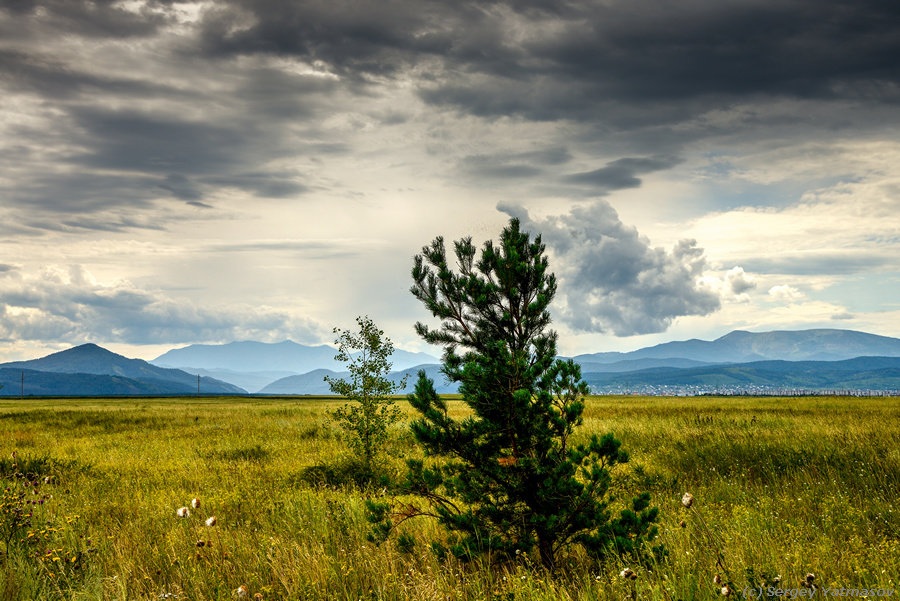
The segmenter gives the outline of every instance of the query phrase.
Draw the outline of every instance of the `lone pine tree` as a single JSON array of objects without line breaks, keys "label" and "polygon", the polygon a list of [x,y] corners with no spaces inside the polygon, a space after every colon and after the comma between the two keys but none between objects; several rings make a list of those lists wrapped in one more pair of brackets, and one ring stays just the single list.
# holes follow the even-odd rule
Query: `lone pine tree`
[{"label": "lone pine tree", "polygon": [[[479,256],[469,237],[455,242],[456,271],[448,265],[443,238],[439,237],[414,258],[412,293],[441,324],[436,329],[417,322],[416,331],[427,342],[444,346],[443,372],[450,381],[459,382],[462,399],[473,411],[463,420],[454,419],[423,371],[408,399],[421,416],[410,424],[415,438],[436,461],[410,460],[405,492],[419,495],[429,507],[402,505],[399,512],[386,503],[370,503],[370,518],[382,538],[405,519],[419,515],[432,515],[450,531],[450,552],[465,560],[480,552],[508,555],[537,549],[543,566],[554,568],[559,551],[575,541],[597,557],[608,553],[639,554],[644,541],[656,537],[657,508],[649,508],[649,493],[639,495],[614,519],[609,502],[610,468],[629,459],[618,440],[609,434],[574,445],[570,436],[581,423],[587,389],[576,363],[556,359],[556,332],[547,329],[551,321],[548,308],[557,288],[555,276],[550,272],[540,236],[532,240],[514,218],[502,232],[498,246],[488,240]],[[442,543],[432,544],[438,554],[448,551]]]}]

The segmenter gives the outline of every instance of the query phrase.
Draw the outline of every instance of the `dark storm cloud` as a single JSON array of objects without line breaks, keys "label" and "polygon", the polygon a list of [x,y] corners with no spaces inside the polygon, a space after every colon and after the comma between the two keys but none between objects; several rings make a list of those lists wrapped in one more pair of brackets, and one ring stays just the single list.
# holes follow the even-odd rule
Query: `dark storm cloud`
[{"label": "dark storm cloud", "polygon": [[591,332],[612,331],[617,337],[664,332],[677,316],[706,315],[719,309],[720,303],[717,293],[697,285],[706,265],[703,253],[694,240],[682,240],[670,252],[654,247],[632,227],[623,224],[614,209],[605,201],[599,200],[590,205],[572,208],[568,214],[539,220],[531,219],[526,210],[515,205],[499,205],[498,209],[521,220],[523,228],[541,234],[543,240],[552,251],[554,268],[563,283],[561,315],[563,320],[576,330]]},{"label": "dark storm cloud", "polygon": [[[309,191],[301,173],[268,169],[266,163],[289,156],[346,153],[348,144],[316,130],[316,112],[329,107],[337,84],[334,79],[258,66],[225,65],[218,79],[213,73],[223,67],[174,54],[191,36],[179,35],[174,46],[156,37],[175,18],[164,2],[151,1],[130,11],[110,2],[28,2],[0,5],[0,33],[0,40],[0,91],[12,112],[4,122],[8,136],[0,153],[0,167],[7,176],[0,184],[0,197],[9,206],[31,211],[13,233],[31,235],[37,230],[74,231],[89,229],[117,231],[131,226],[126,218],[97,214],[110,209],[126,210],[144,217],[157,213],[162,201],[174,200],[209,209],[216,203],[209,199],[223,188],[239,189],[259,198],[288,198]],[[98,36],[118,40],[139,36],[147,51],[99,53]],[[85,60],[85,56],[59,49],[77,40],[78,50],[102,60]],[[29,107],[25,119],[16,114],[17,107]],[[147,70],[128,68],[144,64]],[[68,213],[64,219],[52,213]]]},{"label": "dark storm cloud", "polygon": [[458,169],[469,177],[501,180],[510,179],[518,179],[534,177],[545,173],[544,166],[556,167],[569,161],[573,158],[566,147],[553,147],[539,150],[515,153],[503,153],[488,155],[482,154],[466,156],[459,161]]},{"label": "dark storm cloud", "polygon": [[149,207],[149,200],[158,195],[153,189],[165,180],[158,177],[139,175],[106,175],[75,172],[36,174],[31,177],[28,186],[14,185],[0,189],[4,197],[16,204],[25,205],[33,209],[63,211],[73,209],[78,212],[90,212],[121,205],[124,196],[128,198],[128,205],[136,209]]},{"label": "dark storm cloud", "polygon": [[601,194],[615,190],[640,187],[641,179],[637,177],[639,175],[670,168],[680,163],[680,159],[672,157],[649,157],[647,158],[622,158],[609,163],[605,166],[591,171],[572,174],[565,177],[565,181],[576,184],[589,185],[596,193]]},{"label": "dark storm cloud", "polygon": [[191,206],[204,209],[210,209],[215,208],[211,205],[197,200],[187,201],[187,205]]},{"label": "dark storm cloud", "polygon": [[511,162],[504,157],[496,157],[484,155],[471,155],[462,159],[459,164],[459,169],[466,175],[479,178],[498,179],[519,179],[532,177],[542,174],[541,169],[533,165]]},{"label": "dark storm cloud", "polygon": [[162,183],[156,184],[161,188],[170,192],[174,197],[188,201],[196,201],[202,198],[202,194],[195,184],[182,174],[169,174]]},{"label": "dark storm cloud", "polygon": [[90,73],[61,61],[28,54],[18,51],[0,49],[0,80],[11,90],[31,92],[57,100],[89,95],[117,95],[147,97],[181,97],[198,99],[198,95],[156,82],[132,78],[114,77]]},{"label": "dark storm cloud", "polygon": [[900,40],[900,4],[877,0],[847,1],[664,2],[558,3],[398,1],[381,3],[253,1],[232,3],[208,15],[204,23],[203,47],[213,55],[258,54],[292,55],[326,64],[336,72],[364,77],[395,75],[411,65],[426,67],[431,83],[424,78],[422,96],[430,103],[449,105],[474,114],[521,114],[534,118],[569,118],[580,115],[603,120],[603,100],[652,104],[699,99],[709,104],[756,94],[774,97],[898,99]]},{"label": "dark storm cloud", "polygon": [[236,188],[252,192],[258,197],[271,198],[284,198],[295,197],[308,191],[309,187],[300,182],[296,181],[296,174],[284,173],[246,173],[227,176],[220,176],[203,178],[203,182],[218,186]]},{"label": "dark storm cloud", "polygon": [[[0,11],[5,12],[14,18],[19,29],[31,27],[35,21],[39,21],[42,27],[48,27],[63,33],[72,34],[92,38],[119,38],[142,37],[151,35],[169,21],[164,13],[150,10],[150,6],[163,7],[167,2],[152,2],[137,12],[133,12],[122,8],[117,0],[4,0],[0,5]],[[0,23],[0,31],[8,29],[14,31],[11,22]]]},{"label": "dark storm cloud", "polygon": [[572,156],[568,149],[564,147],[554,147],[545,149],[518,153],[510,157],[514,160],[522,160],[541,165],[554,166],[561,165],[571,161]]},{"label": "dark storm cloud", "polygon": [[[626,157],[609,162],[604,166],[590,171],[559,175],[559,166],[570,161],[573,157],[566,148],[558,147],[539,151],[486,155],[469,155],[460,160],[458,167],[461,172],[470,177],[494,180],[520,180],[540,176],[545,183],[556,181],[581,187],[585,191],[559,190],[569,195],[603,196],[612,191],[639,187],[643,181],[637,176],[671,168],[680,163],[681,159],[674,157]],[[554,168],[551,170],[544,169],[545,166]]]},{"label": "dark storm cloud", "polygon": [[289,73],[271,68],[251,69],[246,75],[245,80],[235,92],[234,97],[252,107],[255,113],[268,119],[281,120],[308,119],[318,110],[328,103],[324,101],[314,102],[314,96],[324,95],[338,91],[341,84],[335,79],[318,76]]},{"label": "dark storm cloud", "polygon": [[[28,186],[19,182],[0,191],[13,204],[53,212],[84,213],[125,206],[130,210],[150,210],[158,200],[168,198],[184,201],[194,206],[211,207],[204,200],[208,194],[222,188],[237,188],[262,198],[282,198],[300,195],[308,190],[297,172],[244,172],[245,168],[279,155],[278,133],[271,134],[253,123],[230,121],[226,123],[194,121],[163,114],[149,114],[131,110],[116,110],[78,107],[69,108],[70,121],[59,126],[69,130],[68,139],[78,143],[78,151],[70,152],[52,172],[29,173]],[[73,221],[41,220],[31,222],[30,226],[67,232],[67,227],[81,227]],[[114,231],[130,225],[124,221],[94,223],[89,227]],[[339,145],[328,144],[324,151],[339,151]],[[315,142],[308,142],[306,148],[315,148]],[[19,159],[11,156],[7,160],[11,162]]]},{"label": "dark storm cloud", "polygon": [[[163,224],[143,218],[135,218],[127,216],[119,216],[109,219],[99,219],[95,216],[86,216],[67,219],[59,222],[59,231],[68,231],[87,230],[117,232],[136,229],[153,230],[164,230]],[[53,222],[49,221],[44,224],[42,229],[53,229]]]},{"label": "dark storm cloud", "polygon": [[226,56],[245,54],[266,54],[299,56],[314,62],[326,63],[330,68],[346,75],[389,75],[417,62],[424,55],[442,56],[452,49],[454,36],[465,24],[459,17],[478,13],[462,4],[457,7],[431,2],[392,1],[372,3],[317,1],[299,3],[276,0],[248,0],[220,4],[217,9],[206,14],[202,32],[202,49],[211,56]]},{"label": "dark storm cloud", "polygon": [[[70,231],[74,229],[89,229],[113,231],[136,228],[145,229],[160,229],[160,223],[144,216],[143,211],[151,208],[154,201],[162,197],[197,203],[202,197],[201,186],[181,174],[105,175],[70,171],[33,177],[29,186],[0,187],[0,195],[14,204],[28,207],[29,213],[17,217],[18,223],[32,228],[59,231]],[[262,197],[266,186],[278,184],[258,175],[257,180],[233,186],[254,190]],[[101,212],[122,209],[123,213],[112,216]]]},{"label": "dark storm cloud", "polygon": [[670,2],[590,4],[575,5],[558,20],[552,33],[542,33],[541,28],[548,16],[539,12],[536,19],[524,15],[526,34],[520,42],[513,42],[513,32],[521,40],[521,28],[505,29],[498,24],[495,46],[515,44],[519,52],[513,69],[493,60],[490,50],[465,62],[464,68],[422,89],[424,100],[480,115],[520,114],[533,119],[576,118],[622,124],[619,110],[626,107],[643,114],[656,111],[666,104],[698,111],[732,101],[753,98],[847,99],[896,102],[900,99],[900,67],[894,57],[900,54],[900,5],[876,1],[838,2]]},{"label": "dark storm cloud", "polygon": [[161,223],[145,218],[135,218],[119,215],[92,215],[86,216],[74,216],[61,220],[57,217],[33,218],[22,221],[21,229],[18,233],[32,236],[47,232],[75,233],[94,232],[121,232],[138,229],[151,230],[160,230],[165,229]]},{"label": "dark storm cloud", "polygon": [[606,90],[620,99],[675,99],[709,94],[740,95],[760,93],[806,97],[832,97],[840,83],[876,80],[898,82],[897,62],[890,58],[900,51],[898,5],[873,0],[859,2],[840,1],[750,2],[616,3],[591,10],[585,23],[569,28],[564,35],[529,45],[533,54],[546,58],[579,79],[596,75]]},{"label": "dark storm cloud", "polygon": [[90,151],[76,158],[73,162],[90,167],[148,173],[166,173],[176,170],[189,174],[210,173],[232,169],[241,163],[240,153],[252,144],[252,133],[232,124],[190,121],[165,115],[152,115],[135,111],[117,111],[81,108],[70,111],[78,127],[84,132],[83,141]]}]

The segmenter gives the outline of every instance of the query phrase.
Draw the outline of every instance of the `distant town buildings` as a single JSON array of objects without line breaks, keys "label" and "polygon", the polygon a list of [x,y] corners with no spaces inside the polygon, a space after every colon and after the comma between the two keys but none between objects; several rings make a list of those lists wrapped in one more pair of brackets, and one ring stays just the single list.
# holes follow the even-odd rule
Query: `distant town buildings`
[{"label": "distant town buildings", "polygon": [[740,386],[694,386],[660,385],[647,384],[632,386],[590,386],[590,394],[601,395],[669,396],[842,396],[865,397],[893,397],[900,396],[900,390],[837,389],[816,389],[772,387],[748,385]]}]

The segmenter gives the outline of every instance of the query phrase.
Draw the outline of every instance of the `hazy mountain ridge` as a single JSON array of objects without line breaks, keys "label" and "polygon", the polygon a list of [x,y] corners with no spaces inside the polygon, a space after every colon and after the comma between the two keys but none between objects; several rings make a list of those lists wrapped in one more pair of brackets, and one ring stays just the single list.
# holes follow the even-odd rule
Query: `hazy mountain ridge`
[{"label": "hazy mountain ridge", "polygon": [[713,341],[706,341],[695,339],[665,343],[625,353],[608,352],[579,355],[573,358],[580,363],[612,363],[617,361],[652,358],[661,359],[678,358],[713,363],[744,363],[763,360],[803,361],[807,360],[836,361],[863,356],[900,356],[900,339],[850,330],[826,329],[812,329],[796,331],[775,331],[754,333],[740,330],[733,331]]},{"label": "hazy mountain ridge", "polygon": [[[793,362],[789,361],[767,361],[682,368],[667,366],[621,372],[583,372],[583,377],[594,390],[608,390],[614,388],[625,390],[652,387],[694,388],[698,387],[732,389],[746,388],[769,389],[793,388],[815,390],[851,389],[856,390],[900,390],[900,357],[861,357],[838,362],[820,361]],[[346,378],[349,373],[320,369],[305,374],[283,378],[265,387],[258,394],[311,395],[325,395],[332,394],[323,376]],[[458,392],[459,383],[447,384],[439,365],[424,365],[391,373],[388,378],[397,383],[404,375],[410,375],[403,393],[412,392],[419,369],[425,369],[427,375],[435,381],[437,391],[442,394]]]},{"label": "hazy mountain ridge", "polygon": [[[4,373],[4,388],[1,392],[7,395],[21,393],[21,373],[26,372],[25,394],[44,395],[75,395],[79,396],[113,394],[181,394],[196,393],[198,388],[198,377],[182,370],[158,367],[140,359],[130,359],[93,344],[85,344],[36,359],[0,364],[0,368]],[[201,376],[199,381],[201,393],[222,394],[246,394],[246,390],[232,384],[212,378]],[[5,378],[11,378],[11,384],[6,384]],[[53,376],[39,374],[58,374]]]},{"label": "hazy mountain ridge", "polygon": [[[637,386],[752,386],[900,390],[900,339],[847,330],[821,330],[752,332],[734,331],[713,341],[692,340],[671,342],[626,353],[599,353],[574,356],[585,378],[595,389],[626,388]],[[346,377],[345,365],[333,360],[337,350],[326,345],[306,346],[291,342],[277,343],[238,342],[224,345],[195,345],[166,352],[151,363],[138,359],[130,359],[89,343],[37,359],[0,364],[0,383],[5,385],[0,394],[7,396],[21,394],[21,373],[26,372],[26,395],[196,394],[198,373],[203,394],[247,394],[247,389],[262,394],[331,394],[323,376]],[[390,376],[395,382],[408,375],[407,393],[412,390],[418,370],[425,369],[440,393],[457,392],[458,384],[447,384],[436,360],[432,355],[396,350],[392,360],[399,367]],[[180,360],[201,362],[207,366],[163,367],[158,364]],[[287,366],[313,366],[301,374],[282,367]],[[424,357],[426,361],[403,364]]]},{"label": "hazy mountain ridge", "polygon": [[[288,341],[277,343],[266,343],[250,341],[242,341],[216,345],[202,345],[198,344],[171,350],[150,361],[153,365],[186,369],[228,370],[235,372],[288,372],[294,374],[302,374],[317,369],[329,369],[338,371],[344,368],[344,364],[333,359],[339,350],[329,345],[310,346]],[[438,358],[428,354],[412,352],[395,348],[391,360],[396,369],[402,369],[426,363],[438,363]]]},{"label": "hazy mountain ridge", "polygon": [[218,369],[242,372],[252,372],[275,371],[301,373],[322,367],[327,368],[340,366],[333,360],[336,350],[326,345],[310,346],[302,345],[289,341],[278,343],[266,343],[251,341],[239,341],[225,344],[197,344],[170,350],[149,362],[154,365],[179,368],[188,367],[196,369]]},{"label": "hazy mountain ridge", "polygon": [[[304,374],[286,377],[272,383],[260,390],[258,394],[294,394],[323,395],[332,394],[328,385],[324,380],[325,376],[345,379],[349,378],[349,372],[337,372],[326,369],[320,369]],[[427,376],[434,381],[436,391],[441,394],[456,393],[459,387],[459,383],[448,383],[439,364],[426,364],[391,372],[387,378],[393,382],[398,383],[407,376],[406,387],[397,394],[406,394],[412,392],[420,370],[424,370]]]},{"label": "hazy mountain ridge", "polygon": [[[734,331],[713,341],[692,340],[667,343],[627,353],[603,353],[579,355],[573,359],[581,365],[584,378],[593,388],[643,386],[749,386],[776,388],[856,389],[893,390],[900,388],[892,370],[900,368],[900,339],[846,330],[780,331],[757,333]],[[330,394],[322,378],[325,374],[346,375],[330,370],[281,379],[261,390],[262,394]],[[390,375],[396,381],[405,373],[411,373],[407,391],[411,390],[417,368],[395,372]],[[444,381],[437,364],[424,365],[430,377]],[[851,355],[838,360],[791,360],[792,357],[837,357]],[[438,392],[456,392],[459,384],[445,385]]]},{"label": "hazy mountain ridge", "polygon": [[[168,380],[146,379],[138,379],[110,375],[43,371],[0,367],[0,396],[18,396],[24,392],[24,396],[104,396],[137,395],[146,396],[196,393],[196,382],[192,390],[179,383]],[[219,390],[211,391],[201,384],[201,391],[205,393],[211,392],[223,393]]]},{"label": "hazy mountain ridge", "polygon": [[611,387],[636,388],[647,386],[690,387],[733,387],[796,388],[815,390],[851,389],[884,390],[900,390],[900,357],[859,357],[842,361],[766,361],[687,368],[657,368],[624,373],[587,373],[582,376],[593,389],[607,389]]},{"label": "hazy mountain ridge", "polygon": [[180,369],[195,376],[198,375],[215,379],[232,384],[241,388],[250,393],[255,393],[271,383],[285,377],[296,375],[294,372],[284,371],[265,371],[261,372],[253,371],[251,372],[237,371],[225,369],[208,369],[188,367],[182,367]]}]

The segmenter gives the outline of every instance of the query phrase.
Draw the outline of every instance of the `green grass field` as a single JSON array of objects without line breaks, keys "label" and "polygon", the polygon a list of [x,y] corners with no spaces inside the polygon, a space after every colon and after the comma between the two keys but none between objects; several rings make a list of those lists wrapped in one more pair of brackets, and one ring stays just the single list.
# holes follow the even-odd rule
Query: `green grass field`
[{"label": "green grass field", "polygon": [[[529,558],[503,565],[440,563],[425,545],[442,534],[428,519],[407,521],[405,530],[419,542],[406,554],[390,542],[377,547],[366,541],[365,499],[382,491],[342,482],[343,442],[326,424],[325,411],[340,401],[316,398],[0,400],[0,466],[5,492],[0,535],[0,598],[4,600],[65,599],[234,599],[245,584],[248,599],[479,599],[698,599],[716,597],[717,549],[738,588],[780,574],[782,587],[796,589],[809,571],[821,586],[900,589],[900,398],[693,398],[591,397],[579,435],[610,431],[620,438],[633,460],[616,469],[618,497],[624,500],[636,491],[649,490],[661,511],[661,539],[670,555],[659,565],[593,564],[574,551],[554,575],[529,567]],[[386,454],[386,473],[400,474],[405,457],[419,455],[409,433],[399,427]],[[184,520],[175,513],[197,496],[202,505]],[[31,526],[16,527],[19,508],[34,513]],[[680,502],[686,490],[697,499],[689,511]],[[625,566],[639,575],[633,582],[618,577]],[[16,470],[33,473],[28,482],[10,475]],[[214,528],[203,524],[210,515],[218,519]],[[464,412],[462,402],[452,402],[454,412]]]}]

